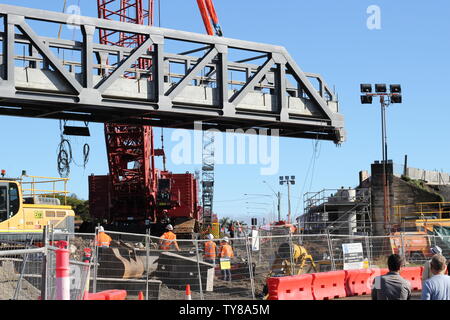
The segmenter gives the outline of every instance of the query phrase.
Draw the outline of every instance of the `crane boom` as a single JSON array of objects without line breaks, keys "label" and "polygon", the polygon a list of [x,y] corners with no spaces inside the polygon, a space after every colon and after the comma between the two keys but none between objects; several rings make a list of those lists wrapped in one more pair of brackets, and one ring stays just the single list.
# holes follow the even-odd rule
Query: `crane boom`
[{"label": "crane boom", "polygon": [[223,34],[215,8],[213,3],[212,0],[197,0],[197,3],[204,23],[206,30],[209,35],[214,35],[213,28],[214,26],[216,36],[222,36]]}]

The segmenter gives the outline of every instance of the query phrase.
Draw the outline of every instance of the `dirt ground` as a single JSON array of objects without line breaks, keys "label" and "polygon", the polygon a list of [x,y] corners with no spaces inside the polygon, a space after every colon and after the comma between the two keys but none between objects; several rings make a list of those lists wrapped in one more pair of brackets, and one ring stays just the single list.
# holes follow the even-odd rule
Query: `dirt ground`
[{"label": "dirt ground", "polygon": [[[13,300],[15,292],[18,282],[19,276],[14,270],[14,263],[11,261],[2,261],[0,269],[0,300]],[[17,298],[19,300],[37,300],[40,295],[40,291],[30,283],[24,279],[22,279],[21,284],[21,289]]]}]

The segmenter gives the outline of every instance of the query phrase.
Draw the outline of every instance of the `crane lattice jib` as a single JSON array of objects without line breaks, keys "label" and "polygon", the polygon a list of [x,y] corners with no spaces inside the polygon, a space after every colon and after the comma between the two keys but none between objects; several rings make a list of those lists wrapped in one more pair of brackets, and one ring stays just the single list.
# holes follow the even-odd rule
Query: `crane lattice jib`
[{"label": "crane lattice jib", "polygon": [[[113,219],[119,219],[129,216],[146,218],[154,216],[152,205],[156,196],[156,184],[157,174],[155,166],[155,153],[152,126],[137,126],[112,123],[105,123],[105,137],[107,149],[107,154],[113,194]],[[153,25],[154,0],[147,0],[145,8],[143,0],[97,0],[99,18],[142,25]],[[100,44],[133,48],[140,47],[145,41],[145,35],[103,29],[99,29]],[[151,60],[142,58],[138,60],[139,69],[149,69],[151,65]],[[129,212],[135,209],[137,212]],[[132,77],[128,73],[127,77]]]}]

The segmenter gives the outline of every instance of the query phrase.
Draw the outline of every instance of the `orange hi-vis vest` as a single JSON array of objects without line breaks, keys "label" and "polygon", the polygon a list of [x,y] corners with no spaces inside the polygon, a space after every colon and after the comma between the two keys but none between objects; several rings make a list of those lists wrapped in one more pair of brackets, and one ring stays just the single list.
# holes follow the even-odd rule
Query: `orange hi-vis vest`
[{"label": "orange hi-vis vest", "polygon": [[111,240],[112,240],[111,237],[104,232],[99,232],[98,236],[97,245],[97,246],[102,247],[109,247]]},{"label": "orange hi-vis vest", "polygon": [[212,241],[207,241],[204,246],[204,259],[207,259],[212,260],[216,258],[216,248],[217,248],[216,244]]},{"label": "orange hi-vis vest", "polygon": [[160,250],[170,250],[171,246],[175,244],[175,242],[173,241],[168,241],[171,240],[176,240],[176,236],[173,232],[169,231],[160,236],[162,237],[160,238],[164,240],[160,246]]},{"label": "orange hi-vis vest", "polygon": [[230,258],[234,257],[234,254],[232,248],[229,244],[225,244],[223,245],[222,245],[219,256],[222,258]]}]

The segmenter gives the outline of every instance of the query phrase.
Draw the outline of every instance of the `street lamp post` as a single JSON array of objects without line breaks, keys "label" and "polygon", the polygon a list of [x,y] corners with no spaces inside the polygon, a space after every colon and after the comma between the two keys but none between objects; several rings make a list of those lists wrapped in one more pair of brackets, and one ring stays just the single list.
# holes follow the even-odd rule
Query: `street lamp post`
[{"label": "street lamp post", "polygon": [[275,192],[271,186],[265,181],[263,181],[271,190],[275,195],[277,198],[277,207],[278,217],[278,221],[281,221],[281,193],[279,192]]},{"label": "street lamp post", "polygon": [[381,113],[381,120],[382,150],[383,178],[384,211],[384,227],[386,232],[388,232],[390,223],[389,204],[389,191],[388,178],[386,172],[386,166],[388,157],[387,154],[387,141],[386,118],[386,108],[391,104],[402,103],[401,86],[398,84],[390,85],[390,91],[388,94],[386,84],[375,84],[375,93],[372,93],[372,84],[360,84],[361,93],[365,93],[361,97],[361,104],[372,104],[373,100],[373,97],[380,97]]},{"label": "street lamp post", "polygon": [[295,176],[281,176],[280,175],[279,180],[280,185],[282,185],[285,183],[287,184],[288,192],[288,217],[287,221],[288,225],[290,222],[291,214],[291,210],[290,191],[290,185],[293,184],[291,185],[295,184]]}]

